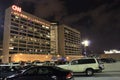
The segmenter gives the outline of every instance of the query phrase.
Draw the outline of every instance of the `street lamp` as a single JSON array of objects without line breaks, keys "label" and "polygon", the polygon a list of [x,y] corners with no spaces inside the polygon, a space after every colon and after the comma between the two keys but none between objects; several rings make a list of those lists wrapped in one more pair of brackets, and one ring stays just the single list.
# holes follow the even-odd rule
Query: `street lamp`
[{"label": "street lamp", "polygon": [[89,40],[84,40],[82,43],[82,44],[84,47],[84,55],[87,56],[87,54],[86,47],[89,46],[90,42]]}]

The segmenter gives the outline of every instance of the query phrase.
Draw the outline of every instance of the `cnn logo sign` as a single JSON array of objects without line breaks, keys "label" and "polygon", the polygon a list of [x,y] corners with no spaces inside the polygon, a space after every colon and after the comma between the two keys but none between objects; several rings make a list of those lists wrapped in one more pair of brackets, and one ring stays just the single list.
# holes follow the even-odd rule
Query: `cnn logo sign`
[{"label": "cnn logo sign", "polygon": [[21,12],[21,8],[15,5],[12,5],[12,8],[14,11]]}]

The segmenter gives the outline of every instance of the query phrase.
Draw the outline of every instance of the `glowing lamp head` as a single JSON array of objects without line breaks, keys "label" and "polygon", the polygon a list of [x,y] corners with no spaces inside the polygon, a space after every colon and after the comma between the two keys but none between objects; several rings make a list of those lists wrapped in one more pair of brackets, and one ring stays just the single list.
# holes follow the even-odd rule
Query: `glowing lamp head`
[{"label": "glowing lamp head", "polygon": [[89,46],[90,42],[87,40],[86,40],[81,43],[85,46]]}]

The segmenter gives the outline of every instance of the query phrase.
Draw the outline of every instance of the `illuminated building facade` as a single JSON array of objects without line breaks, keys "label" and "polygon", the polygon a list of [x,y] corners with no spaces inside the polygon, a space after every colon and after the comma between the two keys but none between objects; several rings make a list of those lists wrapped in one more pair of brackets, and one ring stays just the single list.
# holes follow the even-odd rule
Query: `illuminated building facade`
[{"label": "illuminated building facade", "polygon": [[65,56],[71,56],[69,55],[74,56],[80,56],[81,54],[81,46],[80,48],[81,45],[80,40],[81,42],[80,33],[80,32],[72,28],[65,25],[60,25],[58,28],[58,36],[59,34],[58,41],[58,49],[60,50],[58,50],[60,54],[60,55]]},{"label": "illuminated building facade", "polygon": [[[3,48],[3,56],[4,54],[3,62],[7,62],[14,61],[17,59],[19,59],[16,61],[24,60],[18,55],[16,54],[21,54],[22,52],[22,55],[27,54],[36,54],[47,55],[51,53],[51,27],[52,27],[50,22],[44,20],[34,16],[30,14],[23,11],[22,10],[21,8],[14,5],[13,6],[7,9],[5,13],[6,13],[5,16],[4,33]],[[15,60],[14,58],[13,60],[13,56],[16,56]],[[30,59],[29,57],[26,58]],[[39,59],[42,57],[37,58]],[[17,57],[18,56],[20,57]]]},{"label": "illuminated building facade", "polygon": [[60,25],[60,26],[54,23],[52,23],[37,17],[23,11],[22,10],[21,8],[14,5],[13,6],[7,9],[6,10],[5,14],[4,29],[3,49],[2,63],[3,62],[5,63],[10,62],[29,61],[39,60],[42,61],[46,61],[51,60],[54,56],[58,58],[60,57],[64,57],[68,58],[81,55],[80,40],[80,32],[76,30],[65,25]]}]

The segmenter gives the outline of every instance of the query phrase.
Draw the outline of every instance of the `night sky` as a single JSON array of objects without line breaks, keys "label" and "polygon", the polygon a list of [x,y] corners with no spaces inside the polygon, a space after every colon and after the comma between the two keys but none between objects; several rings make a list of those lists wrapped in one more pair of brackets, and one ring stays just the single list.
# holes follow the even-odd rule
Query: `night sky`
[{"label": "night sky", "polygon": [[[120,35],[119,37],[120,31],[120,0],[0,0],[0,38],[2,41],[3,30],[3,26],[4,20],[3,22],[4,17],[4,13],[5,9],[12,5],[12,4],[16,4],[23,8],[22,9],[22,10],[44,19],[53,22],[57,22],[60,24],[65,24],[74,28],[81,32],[81,34],[82,40],[86,39],[90,40],[91,43],[89,47],[90,50],[96,52],[103,52],[103,50],[118,49],[120,50]],[[17,2],[18,1],[20,2]]]}]

